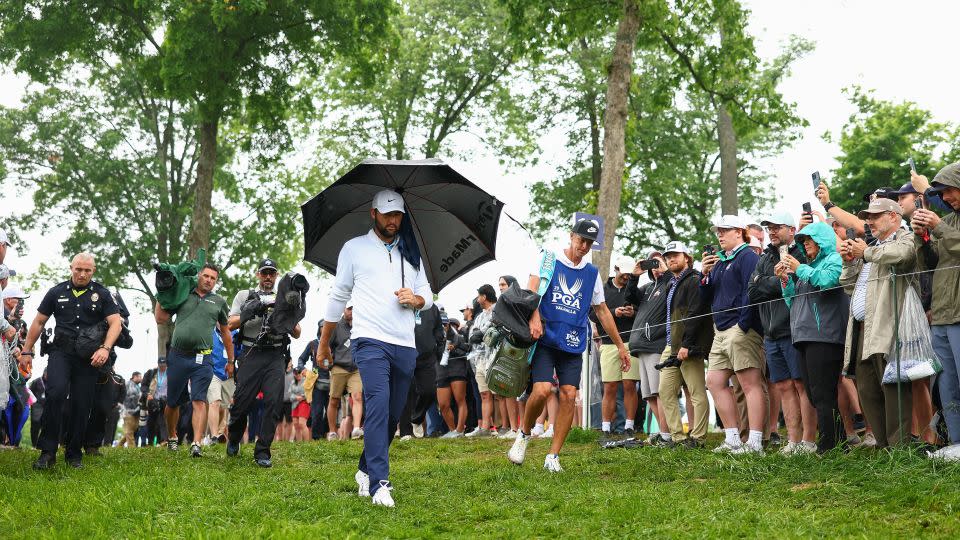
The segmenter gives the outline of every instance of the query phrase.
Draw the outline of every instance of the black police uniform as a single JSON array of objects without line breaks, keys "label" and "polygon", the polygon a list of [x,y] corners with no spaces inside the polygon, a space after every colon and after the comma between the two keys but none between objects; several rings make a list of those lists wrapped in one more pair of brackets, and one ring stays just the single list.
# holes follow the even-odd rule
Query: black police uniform
[{"label": "black police uniform", "polygon": [[[228,441],[235,444],[240,442],[247,427],[248,416],[256,403],[257,394],[263,392],[263,417],[254,451],[254,460],[271,459],[270,447],[274,438],[277,424],[281,418],[281,407],[285,391],[285,370],[289,352],[289,337],[267,331],[262,321],[269,316],[273,308],[270,303],[267,312],[243,323],[239,334],[242,350],[237,360],[235,401],[230,409],[230,421],[228,427]],[[257,291],[251,291],[243,305],[257,294],[262,298],[275,296],[274,292]]]},{"label": "black police uniform", "polygon": [[[115,347],[110,353],[107,363],[100,369],[95,391],[93,403],[84,438],[83,448],[89,453],[102,446],[110,446],[115,439],[115,433],[120,413],[119,406],[122,402],[126,393],[126,385],[122,378],[116,377],[113,369],[117,359]],[[130,314],[128,309],[119,293],[115,291],[111,293],[117,305],[123,324],[128,327]]]},{"label": "black police uniform", "polygon": [[78,356],[75,349],[75,340],[81,329],[97,325],[108,317],[118,313],[118,308],[109,291],[99,283],[91,281],[85,288],[75,288],[70,280],[54,286],[46,293],[37,310],[41,314],[54,317],[56,323],[52,350],[48,356],[46,395],[46,404],[41,421],[42,425],[39,446],[43,454],[55,455],[58,447],[62,424],[64,403],[69,393],[73,407],[70,422],[65,431],[66,437],[65,457],[68,461],[81,459],[81,449],[84,433],[93,403],[98,371],[91,363],[91,359]]}]

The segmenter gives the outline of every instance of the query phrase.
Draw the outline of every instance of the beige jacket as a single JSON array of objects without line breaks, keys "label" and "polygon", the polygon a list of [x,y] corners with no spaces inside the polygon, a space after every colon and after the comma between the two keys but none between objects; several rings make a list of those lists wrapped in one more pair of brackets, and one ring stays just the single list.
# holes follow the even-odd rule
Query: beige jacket
[{"label": "beige jacket", "polygon": [[[868,247],[865,251],[863,258],[844,262],[840,282],[849,296],[853,296],[855,286],[861,270],[865,262],[872,262],[866,296],[866,315],[864,323],[864,345],[858,360],[865,359],[875,354],[888,355],[894,343],[894,304],[901,311],[906,287],[916,281],[914,276],[898,277],[896,285],[897,297],[893,299],[893,288],[890,274],[892,269],[898,274],[914,272],[916,265],[916,251],[913,241],[913,232],[899,229],[887,243]],[[846,373],[851,360],[854,317],[851,305],[846,337],[844,371]]]}]

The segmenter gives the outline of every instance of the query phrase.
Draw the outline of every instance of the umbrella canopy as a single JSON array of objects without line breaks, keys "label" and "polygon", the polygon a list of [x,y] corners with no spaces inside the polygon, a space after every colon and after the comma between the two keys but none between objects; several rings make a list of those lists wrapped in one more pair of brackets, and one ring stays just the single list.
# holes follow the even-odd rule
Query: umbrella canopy
[{"label": "umbrella canopy", "polygon": [[346,241],[366,233],[373,227],[369,212],[375,194],[384,189],[393,189],[403,197],[406,208],[406,219],[410,219],[422,259],[423,266],[433,291],[437,293],[457,277],[484,263],[495,259],[496,238],[503,203],[481,189],[439,159],[415,160],[383,160],[367,159],[301,207],[305,234],[304,259],[335,275],[340,250]]}]

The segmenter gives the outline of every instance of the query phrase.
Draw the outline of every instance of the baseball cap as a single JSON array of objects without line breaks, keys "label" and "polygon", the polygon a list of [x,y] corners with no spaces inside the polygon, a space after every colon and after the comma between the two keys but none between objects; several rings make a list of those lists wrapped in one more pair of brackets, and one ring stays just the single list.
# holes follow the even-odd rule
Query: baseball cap
[{"label": "baseball cap", "polygon": [[907,182],[898,190],[892,193],[897,196],[907,194],[917,194],[919,193],[913,186],[911,182]]},{"label": "baseball cap", "polygon": [[759,223],[765,227],[769,225],[779,225],[792,227],[796,227],[796,222],[792,214],[788,212],[780,212],[770,216]]},{"label": "baseball cap", "polygon": [[740,217],[735,215],[724,215],[715,221],[711,229],[715,232],[719,229],[743,229],[746,227]]},{"label": "baseball cap", "polygon": [[690,255],[691,253],[688,247],[683,243],[679,241],[670,241],[666,246],[664,250],[664,254],[676,253],[680,253]]},{"label": "baseball cap", "polygon": [[25,294],[23,290],[19,286],[11,285],[4,289],[1,297],[5,300],[10,298],[23,299],[29,298],[30,295]]},{"label": "baseball cap", "polygon": [[862,200],[865,202],[869,202],[873,198],[884,198],[889,199],[898,197],[897,191],[890,187],[881,187],[863,196]]},{"label": "baseball cap", "polygon": [[0,279],[6,279],[12,276],[16,276],[17,275],[15,271],[4,264],[0,264]]},{"label": "baseball cap", "polygon": [[167,361],[165,357],[158,357],[158,365],[163,365],[167,364]]},{"label": "baseball cap", "polygon": [[636,263],[634,259],[628,256],[618,256],[614,262],[614,267],[618,269],[622,273],[631,273],[636,265]]},{"label": "baseball cap", "polygon": [[599,224],[594,220],[582,219],[576,223],[571,232],[589,240],[596,241],[599,235]]},{"label": "baseball cap", "polygon": [[258,267],[258,272],[261,272],[266,269],[272,269],[278,271],[276,263],[273,259],[269,258],[264,258],[260,263]]},{"label": "baseball cap", "polygon": [[461,326],[461,322],[458,319],[454,318],[449,318],[449,324],[453,326],[459,327]]},{"label": "baseball cap", "polygon": [[399,212],[404,213],[404,201],[400,194],[390,189],[379,191],[373,198],[372,207],[382,214],[386,214],[392,212]]},{"label": "baseball cap", "polygon": [[902,208],[898,203],[890,199],[877,197],[879,198],[872,200],[868,207],[857,214],[860,219],[865,219],[868,214],[876,214],[890,212],[894,212],[898,215],[902,215]]},{"label": "baseball cap", "polygon": [[10,243],[8,235],[5,229],[0,229],[0,244],[4,244],[8,246],[12,246],[12,244]]},{"label": "baseball cap", "polygon": [[440,315],[441,323],[444,324],[449,324],[450,320],[446,312],[441,310]]},{"label": "baseball cap", "polygon": [[752,235],[750,235],[749,247],[754,248],[758,248],[762,250],[763,249],[763,245],[761,243],[759,239]]},{"label": "baseball cap", "polygon": [[462,313],[467,310],[473,310],[473,308],[472,304],[467,304],[466,307],[459,310]]}]

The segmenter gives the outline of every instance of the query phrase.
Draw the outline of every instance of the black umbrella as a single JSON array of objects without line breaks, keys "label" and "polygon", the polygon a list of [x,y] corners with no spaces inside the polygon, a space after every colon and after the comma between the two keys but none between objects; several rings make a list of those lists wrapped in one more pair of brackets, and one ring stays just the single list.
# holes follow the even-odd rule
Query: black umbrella
[{"label": "black umbrella", "polygon": [[367,159],[301,207],[304,222],[305,248],[304,258],[331,273],[335,273],[339,253],[345,242],[370,230],[373,224],[369,214],[374,194],[389,187],[402,195],[406,207],[406,219],[410,220],[420,251],[425,271],[433,291],[438,292],[459,276],[484,263],[495,259],[496,237],[503,203],[481,189],[439,159],[415,160],[383,160]]}]

